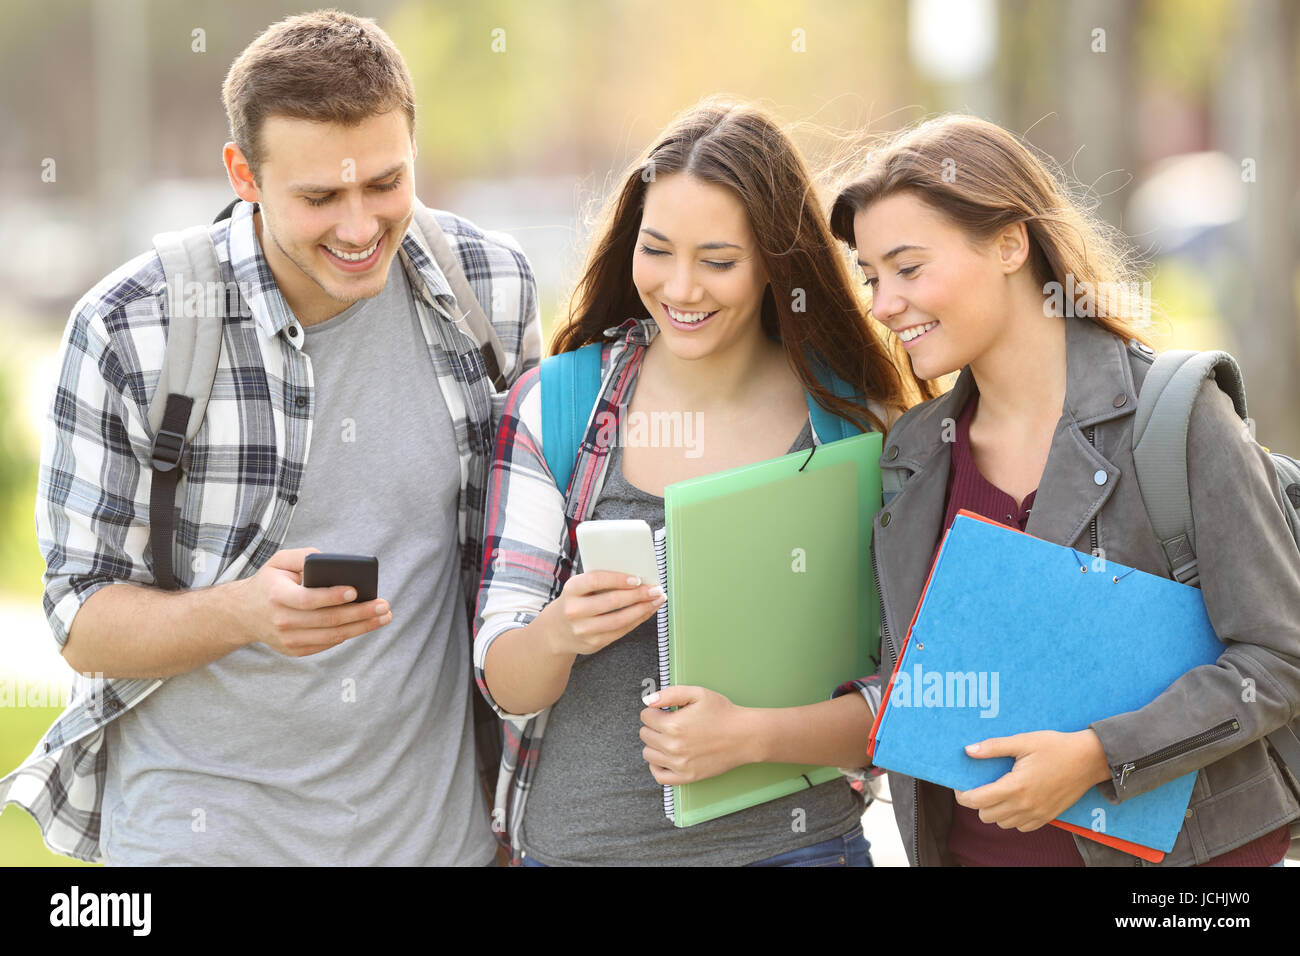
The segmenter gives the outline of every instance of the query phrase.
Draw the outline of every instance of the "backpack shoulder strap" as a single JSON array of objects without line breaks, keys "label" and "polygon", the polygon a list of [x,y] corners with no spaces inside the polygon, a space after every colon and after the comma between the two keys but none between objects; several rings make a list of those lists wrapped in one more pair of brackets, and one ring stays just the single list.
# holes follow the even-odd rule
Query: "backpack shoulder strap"
[{"label": "backpack shoulder strap", "polygon": [[1194,531],[1187,475],[1187,435],[1193,405],[1203,382],[1212,378],[1232,399],[1239,416],[1246,418],[1246,403],[1241,373],[1234,359],[1223,351],[1179,351],[1164,352],[1156,358],[1140,390],[1134,427],[1132,449],[1140,491],[1153,528],[1163,548],[1175,580],[1189,584],[1197,584]]},{"label": "backpack shoulder strap", "polygon": [[542,440],[544,456],[559,489],[568,497],[568,490],[581,442],[591,418],[600,391],[602,343],[598,342],[545,358],[540,364],[540,381],[542,408]]},{"label": "backpack shoulder strap", "polygon": [[223,287],[219,258],[207,226],[196,226],[182,231],[161,233],[152,240],[162,264],[167,289],[168,327],[163,366],[148,409],[149,426],[154,435],[151,460],[153,471],[150,496],[150,539],[156,584],[168,590],[175,589],[172,546],[175,523],[175,498],[184,446],[200,429],[208,404],[221,349],[223,315],[220,310],[213,314],[186,315],[184,295],[177,301],[172,291],[180,292],[188,282],[198,282],[203,292],[197,302],[216,301],[207,291]]},{"label": "backpack shoulder strap", "polygon": [[463,319],[482,356],[489,378],[498,392],[505,392],[509,387],[503,375],[505,363],[504,351],[495,330],[470,286],[458,256],[451,248],[433,213],[417,200],[413,208],[413,219],[440,268],[446,277],[459,306],[464,312]]},{"label": "backpack shoulder strap", "polygon": [[[1186,440],[1192,407],[1202,383],[1211,378],[1232,398],[1237,414],[1245,420],[1247,413],[1242,375],[1233,357],[1222,351],[1193,352],[1175,351],[1158,355],[1144,382],[1139,397],[1133,439],[1133,453],[1140,490],[1154,531],[1159,539],[1176,580],[1199,587],[1187,473]],[[1293,777],[1300,782],[1300,721],[1291,721],[1266,737]],[[1271,455],[1284,494],[1293,504],[1300,505],[1300,465],[1284,455]],[[1300,542],[1300,522],[1294,509],[1284,509],[1292,536]]]}]

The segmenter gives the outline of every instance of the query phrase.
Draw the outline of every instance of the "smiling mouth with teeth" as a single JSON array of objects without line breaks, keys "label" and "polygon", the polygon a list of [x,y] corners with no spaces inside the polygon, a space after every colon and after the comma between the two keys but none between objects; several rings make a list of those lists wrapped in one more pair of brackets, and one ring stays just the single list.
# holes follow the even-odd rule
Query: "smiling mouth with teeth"
[{"label": "smiling mouth with teeth", "polygon": [[926,334],[938,325],[938,322],[930,322],[924,324],[910,327],[895,333],[900,340],[905,344]]},{"label": "smiling mouth with teeth", "polygon": [[327,245],[322,244],[332,255],[344,261],[357,262],[364,261],[373,255],[379,244],[382,239],[382,235],[378,240],[367,249],[360,252],[351,252],[343,251]]},{"label": "smiling mouth with teeth", "polygon": [[709,318],[716,313],[717,310],[706,312],[681,312],[670,307],[665,304],[664,308],[670,318],[679,323],[689,325],[697,324]]}]

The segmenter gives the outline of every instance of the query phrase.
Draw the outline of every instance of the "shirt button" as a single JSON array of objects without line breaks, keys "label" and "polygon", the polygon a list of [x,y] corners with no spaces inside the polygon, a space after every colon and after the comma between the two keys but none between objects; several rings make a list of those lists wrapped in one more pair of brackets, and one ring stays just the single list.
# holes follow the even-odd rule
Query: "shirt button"
[{"label": "shirt button", "polygon": [[296,338],[298,334],[298,328],[291,324],[288,328],[288,333],[290,337]]},{"label": "shirt button", "polygon": [[881,526],[884,527],[888,526],[890,522],[890,512],[884,512],[881,516]]},{"label": "shirt button", "polygon": [[899,452],[897,446],[891,446],[887,454],[887,460],[895,460],[898,456]]},{"label": "shirt button", "polygon": [[1185,818],[1190,818],[1194,815],[1192,809],[1188,808],[1185,812]]},{"label": "shirt button", "polygon": [[1096,485],[1104,485],[1108,479],[1107,473],[1103,470],[1099,470],[1094,473],[1093,479]]},{"label": "shirt button", "polygon": [[308,399],[304,396],[300,395],[295,398],[295,404],[299,407],[305,407],[308,403]]},{"label": "shirt button", "polygon": [[1117,408],[1123,407],[1127,402],[1127,398],[1126,394],[1121,393],[1114,398],[1113,402],[1113,406]]},{"label": "shirt button", "polygon": [[298,502],[298,496],[295,494],[291,494],[288,499],[288,503],[291,505],[296,505]]}]

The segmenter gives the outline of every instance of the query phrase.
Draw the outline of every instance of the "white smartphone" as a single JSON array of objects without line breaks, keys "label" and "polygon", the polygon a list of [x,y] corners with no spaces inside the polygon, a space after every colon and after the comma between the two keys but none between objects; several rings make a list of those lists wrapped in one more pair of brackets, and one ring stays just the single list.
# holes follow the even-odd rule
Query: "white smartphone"
[{"label": "white smartphone", "polygon": [[646,521],[635,519],[617,519],[613,520],[589,520],[578,524],[577,537],[583,571],[613,571],[639,577],[643,585],[657,585],[659,580],[651,529]]}]

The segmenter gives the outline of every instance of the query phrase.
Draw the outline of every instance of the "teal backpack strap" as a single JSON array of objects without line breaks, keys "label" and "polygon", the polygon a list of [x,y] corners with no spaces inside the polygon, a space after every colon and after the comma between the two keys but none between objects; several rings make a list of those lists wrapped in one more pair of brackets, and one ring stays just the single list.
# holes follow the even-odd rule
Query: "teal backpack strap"
[{"label": "teal backpack strap", "polygon": [[[813,429],[822,444],[854,436],[861,433],[861,429],[854,424],[825,409],[817,403],[811,392],[805,392]],[[834,395],[845,399],[861,401],[862,397],[853,387],[841,379],[823,363],[809,356],[810,368],[820,384]]]},{"label": "teal backpack strap", "polygon": [[1246,405],[1241,373],[1234,359],[1224,351],[1179,351],[1164,352],[1156,358],[1140,390],[1132,440],[1132,449],[1139,487],[1152,525],[1175,579],[1182,583],[1196,585],[1199,580],[1195,550],[1194,530],[1187,476],[1187,435],[1192,408],[1202,384],[1211,377],[1232,398],[1239,416],[1246,418]]},{"label": "teal backpack strap", "polygon": [[542,442],[545,459],[559,489],[566,496],[581,443],[600,391],[602,343],[598,342],[545,358],[540,364],[540,380],[542,407]]}]

